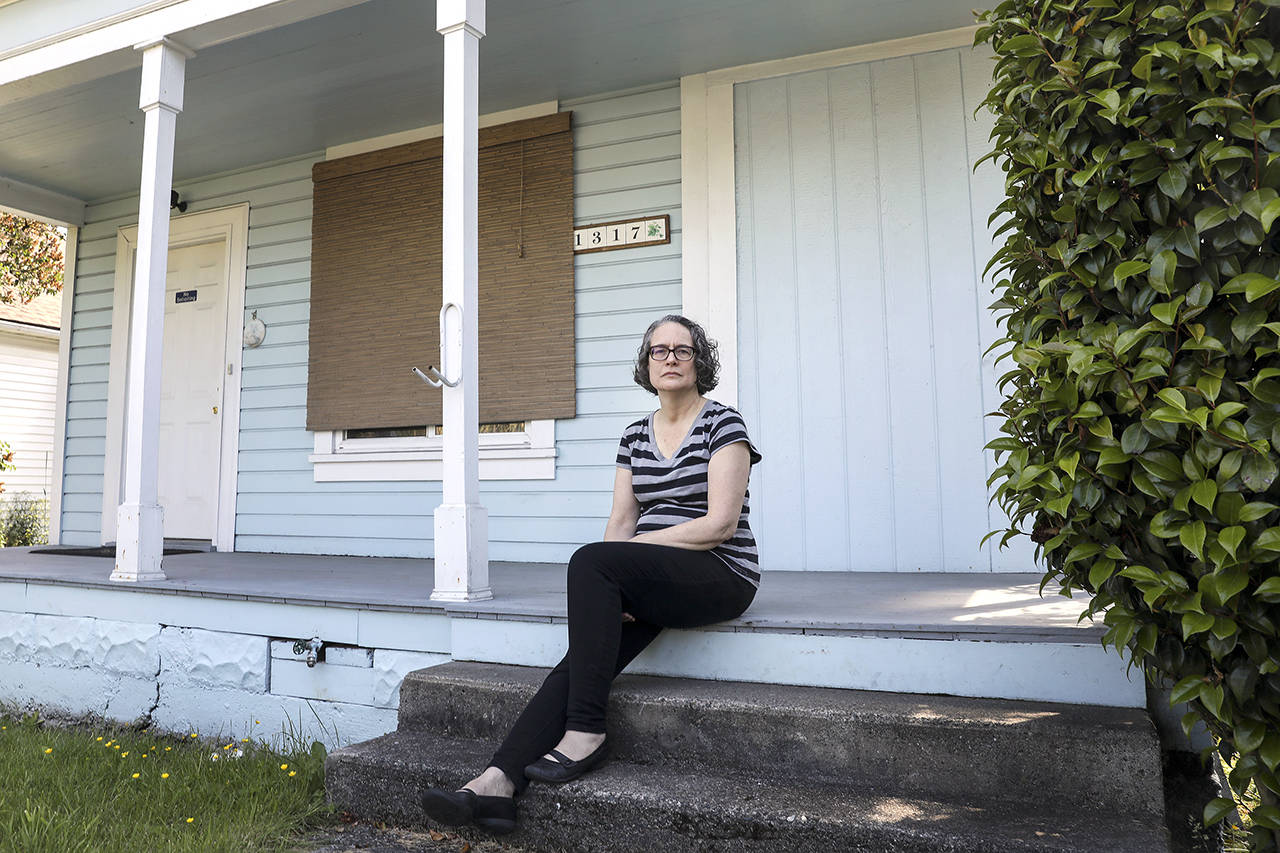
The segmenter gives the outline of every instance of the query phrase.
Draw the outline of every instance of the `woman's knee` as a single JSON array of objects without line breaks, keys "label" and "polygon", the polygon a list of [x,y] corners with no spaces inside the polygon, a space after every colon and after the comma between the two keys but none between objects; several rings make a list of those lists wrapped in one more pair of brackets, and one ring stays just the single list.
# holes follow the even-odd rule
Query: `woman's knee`
[{"label": "woman's knee", "polygon": [[599,573],[609,565],[608,554],[610,546],[617,543],[594,542],[582,546],[575,551],[568,564],[568,581],[572,584],[586,577]]}]

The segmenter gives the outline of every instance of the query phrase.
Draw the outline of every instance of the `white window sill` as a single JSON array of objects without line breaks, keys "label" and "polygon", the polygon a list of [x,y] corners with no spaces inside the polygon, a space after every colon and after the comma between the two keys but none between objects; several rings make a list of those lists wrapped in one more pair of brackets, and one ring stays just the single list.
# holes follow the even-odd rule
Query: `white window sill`
[{"label": "white window sill", "polygon": [[[320,431],[315,433],[315,452],[309,456],[315,482],[405,482],[440,481],[443,476],[443,451],[439,437],[403,439],[344,439],[342,431]],[[480,438],[479,479],[484,480],[534,480],[555,478],[554,420],[530,421],[524,433],[483,434]]]}]

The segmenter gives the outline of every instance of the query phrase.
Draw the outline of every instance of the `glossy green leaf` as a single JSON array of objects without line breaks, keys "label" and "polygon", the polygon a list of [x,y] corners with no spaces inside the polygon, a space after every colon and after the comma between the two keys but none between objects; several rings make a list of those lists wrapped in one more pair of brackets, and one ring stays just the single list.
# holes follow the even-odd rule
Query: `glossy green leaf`
[{"label": "glossy green leaf", "polygon": [[1254,596],[1268,603],[1280,603],[1280,577],[1270,577],[1263,581],[1255,590]]},{"label": "glossy green leaf", "polygon": [[1139,456],[1138,461],[1142,466],[1153,478],[1163,481],[1176,481],[1182,478],[1182,468],[1180,460],[1170,452],[1165,450],[1149,450]]},{"label": "glossy green leaf", "polygon": [[1244,539],[1246,532],[1245,527],[1238,525],[1234,525],[1223,529],[1218,535],[1218,541],[1223,547],[1233,558],[1236,557],[1238,547]]},{"label": "glossy green leaf", "polygon": [[1226,798],[1217,797],[1210,800],[1205,806],[1203,812],[1203,823],[1209,827],[1216,825],[1229,815],[1234,813],[1236,809],[1234,801]]},{"label": "glossy green leaf", "polygon": [[1206,479],[1193,484],[1191,488],[1191,497],[1194,502],[1202,506],[1207,510],[1212,511],[1214,502],[1216,498],[1218,489],[1217,484],[1213,479]]},{"label": "glossy green leaf", "polygon": [[1199,697],[1200,691],[1205,685],[1204,679],[1199,676],[1187,676],[1176,683],[1170,692],[1170,701],[1172,705],[1184,704]]},{"label": "glossy green leaf", "polygon": [[1198,558],[1202,557],[1203,547],[1206,534],[1206,524],[1202,521],[1196,521],[1182,527],[1179,533],[1179,540],[1183,546],[1189,550]]},{"label": "glossy green leaf", "polygon": [[1239,512],[1238,519],[1243,522],[1248,522],[1260,519],[1279,508],[1277,505],[1266,502],[1250,502],[1243,505]]},{"label": "glossy green leaf", "polygon": [[1257,751],[1262,760],[1269,770],[1274,771],[1280,764],[1280,733],[1271,733],[1265,737],[1264,741]]},{"label": "glossy green leaf", "polygon": [[1253,543],[1253,548],[1258,551],[1263,551],[1280,552],[1280,528],[1272,527],[1259,534]]},{"label": "glossy green leaf", "polygon": [[1139,274],[1148,270],[1150,266],[1148,262],[1135,260],[1122,263],[1117,266],[1114,273],[1114,279],[1117,285],[1119,285],[1132,276]]},{"label": "glossy green leaf", "polygon": [[1171,250],[1164,250],[1155,255],[1152,259],[1148,274],[1148,281],[1152,288],[1159,292],[1167,295],[1170,294],[1178,262],[1176,253]]},{"label": "glossy green leaf", "polygon": [[1257,452],[1247,454],[1241,468],[1241,477],[1246,487],[1253,492],[1264,492],[1277,477],[1277,467],[1275,463],[1269,456]]}]

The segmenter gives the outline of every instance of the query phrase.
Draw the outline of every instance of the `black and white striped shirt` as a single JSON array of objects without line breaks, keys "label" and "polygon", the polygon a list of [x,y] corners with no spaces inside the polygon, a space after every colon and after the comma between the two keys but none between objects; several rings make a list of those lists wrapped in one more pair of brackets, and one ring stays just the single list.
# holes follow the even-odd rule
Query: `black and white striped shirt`
[{"label": "black and white striped shirt", "polygon": [[[708,472],[710,457],[719,449],[736,442],[747,442],[752,466],[763,458],[750,441],[742,418],[738,412],[713,400],[707,400],[684,439],[670,458],[663,458],[654,434],[652,414],[628,426],[622,435],[616,465],[631,470],[633,491],[640,505],[637,533],[662,529],[703,516],[708,512]],[[748,523],[749,491],[744,498],[737,528],[732,537],[711,551],[720,558],[736,573],[758,588],[760,578],[756,544]]]}]

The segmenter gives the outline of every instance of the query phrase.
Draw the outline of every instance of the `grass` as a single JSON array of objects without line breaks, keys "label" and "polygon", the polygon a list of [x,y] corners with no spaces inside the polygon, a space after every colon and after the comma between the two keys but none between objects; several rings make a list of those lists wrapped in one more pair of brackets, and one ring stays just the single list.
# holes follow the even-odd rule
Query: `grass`
[{"label": "grass", "polygon": [[300,832],[324,822],[328,814],[323,792],[323,747],[303,750],[300,743],[277,752],[251,741],[214,741],[193,735],[182,737],[126,728],[65,728],[48,725],[35,717],[0,714],[0,850],[4,853],[112,853],[116,851],[283,851],[296,849]]}]

